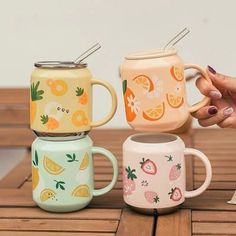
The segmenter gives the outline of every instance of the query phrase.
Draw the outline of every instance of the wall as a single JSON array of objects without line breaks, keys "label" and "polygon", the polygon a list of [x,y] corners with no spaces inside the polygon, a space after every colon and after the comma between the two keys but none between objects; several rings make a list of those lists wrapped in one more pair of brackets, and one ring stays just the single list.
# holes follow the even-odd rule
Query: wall
[{"label": "wall", "polygon": [[[124,55],[133,51],[160,47],[177,32],[186,26],[191,29],[191,34],[177,45],[181,55],[186,62],[198,63],[203,66],[210,64],[219,71],[230,74],[236,74],[235,68],[236,54],[236,35],[235,30],[236,26],[235,15],[236,1],[232,0],[223,1],[203,0],[171,0],[151,0],[147,1],[135,0],[88,0],[84,1],[74,0],[43,0],[39,1],[31,0],[16,1],[12,0],[0,0],[0,87],[28,87],[30,74],[33,68],[33,63],[38,60],[70,60],[75,58],[84,50],[96,42],[102,43],[102,49],[87,60],[89,66],[95,77],[109,81],[116,89],[119,99],[118,110],[116,116],[106,127],[126,127],[122,98],[121,85],[118,75],[118,67]],[[94,96],[96,100],[94,108],[95,118],[101,117],[108,109],[109,104],[106,106],[102,105],[107,102],[106,93],[99,89],[95,89]],[[188,86],[189,98],[190,103],[196,102],[200,97],[193,86]]]}]

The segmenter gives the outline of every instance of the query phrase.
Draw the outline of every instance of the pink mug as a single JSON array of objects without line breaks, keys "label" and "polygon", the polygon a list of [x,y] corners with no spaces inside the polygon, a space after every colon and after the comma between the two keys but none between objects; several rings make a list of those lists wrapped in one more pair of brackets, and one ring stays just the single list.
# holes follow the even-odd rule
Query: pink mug
[{"label": "pink mug", "polygon": [[[146,134],[133,135],[127,138],[123,145],[123,198],[127,205],[139,212],[146,213],[152,213],[155,208],[159,214],[163,214],[171,212],[177,209],[179,205],[183,203],[185,199],[197,196],[206,190],[210,183],[212,176],[212,172],[210,163],[207,157],[201,152],[192,148],[185,148],[185,144],[178,136],[169,134]],[[185,155],[194,155],[202,161],[206,169],[206,178],[203,184],[198,189],[191,191],[186,191],[186,180],[185,159]]]}]

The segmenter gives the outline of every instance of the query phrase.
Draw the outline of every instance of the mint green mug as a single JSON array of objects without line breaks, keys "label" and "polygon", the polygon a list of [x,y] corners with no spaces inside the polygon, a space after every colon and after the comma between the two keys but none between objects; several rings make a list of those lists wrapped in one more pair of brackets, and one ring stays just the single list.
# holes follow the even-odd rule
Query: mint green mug
[{"label": "mint green mug", "polygon": [[[116,183],[118,178],[118,165],[115,156],[109,151],[103,148],[97,147],[93,147],[93,141],[87,136],[81,139],[62,141],[58,140],[55,138],[48,139],[40,138],[36,138],[32,145],[32,179],[33,199],[39,207],[47,211],[58,212],[69,212],[79,210],[87,206],[94,196],[100,196],[110,191]],[[101,189],[94,189],[93,168],[93,154],[97,154],[95,153],[104,155],[107,159],[111,161],[113,168],[113,176],[111,182],[105,187]]]}]

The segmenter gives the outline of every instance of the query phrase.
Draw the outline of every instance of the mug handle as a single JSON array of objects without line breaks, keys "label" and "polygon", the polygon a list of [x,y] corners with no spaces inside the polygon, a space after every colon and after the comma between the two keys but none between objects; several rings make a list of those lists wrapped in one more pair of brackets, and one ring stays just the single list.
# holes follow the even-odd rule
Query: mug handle
[{"label": "mug handle", "polygon": [[[189,112],[192,113],[196,111],[206,105],[210,102],[210,98],[209,98],[205,96],[201,101],[189,107]],[[203,68],[195,64],[184,64],[184,69],[187,70],[185,69],[190,69],[192,68],[198,70],[208,82],[212,84],[212,83],[209,77]]]},{"label": "mug handle", "polygon": [[99,196],[104,194],[108,192],[114,187],[117,182],[118,178],[118,174],[119,170],[117,161],[114,155],[109,151],[103,148],[97,147],[92,147],[92,154],[101,154],[107,158],[107,159],[111,161],[113,169],[113,176],[111,181],[106,187],[99,189],[94,189],[93,192],[93,196]]},{"label": "mug handle", "polygon": [[109,114],[104,117],[104,118],[97,121],[92,121],[91,123],[91,127],[97,127],[102,125],[108,122],[114,115],[116,111],[117,107],[117,96],[113,87],[108,83],[107,82],[95,79],[92,79],[91,82],[92,85],[100,85],[105,87],[109,92],[112,98],[112,106],[110,111]]},{"label": "mug handle", "polygon": [[200,159],[203,163],[205,167],[206,171],[206,177],[204,182],[198,189],[191,191],[185,191],[185,197],[188,198],[194,197],[199,195],[205,191],[209,185],[211,181],[212,177],[212,170],[210,162],[205,154],[204,154],[198,150],[191,148],[185,148],[184,153],[184,155],[194,155]]}]

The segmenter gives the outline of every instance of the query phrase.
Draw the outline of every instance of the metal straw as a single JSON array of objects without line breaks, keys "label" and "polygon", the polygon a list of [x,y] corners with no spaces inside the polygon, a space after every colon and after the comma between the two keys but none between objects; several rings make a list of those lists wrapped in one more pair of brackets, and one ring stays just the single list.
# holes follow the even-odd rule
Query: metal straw
[{"label": "metal straw", "polygon": [[189,33],[190,33],[190,30],[186,27],[182,30],[174,37],[163,47],[164,51],[167,47],[169,48],[175,45],[176,44],[182,39]]},{"label": "metal straw", "polygon": [[77,58],[76,59],[75,61],[74,59],[74,64],[78,64],[80,63],[86,58],[92,54],[96,51],[101,48],[101,45],[98,43],[97,43],[91,47],[84,52]]}]

